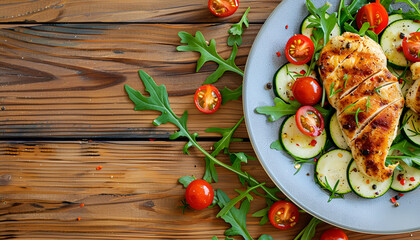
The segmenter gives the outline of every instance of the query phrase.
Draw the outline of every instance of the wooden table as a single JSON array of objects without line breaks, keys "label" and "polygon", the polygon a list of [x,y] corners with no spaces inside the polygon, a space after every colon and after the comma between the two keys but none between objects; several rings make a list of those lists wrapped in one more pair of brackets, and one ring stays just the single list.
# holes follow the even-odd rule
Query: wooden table
[{"label": "wooden table", "polygon": [[[244,31],[243,46],[240,46],[236,63],[243,69],[251,46],[258,31],[270,13],[282,0],[241,1],[239,10],[229,18],[217,18],[211,15],[204,0],[120,0],[2,0],[0,4],[0,138],[0,238],[5,239],[208,239],[215,235],[222,239],[228,224],[216,217],[219,207],[198,211],[189,209],[183,214],[180,207],[185,189],[176,181],[179,177],[189,175],[201,177],[204,169],[203,155],[195,149],[190,150],[191,156],[182,154],[183,140],[170,141],[168,137],[177,129],[171,124],[154,127],[151,121],[159,115],[153,111],[135,112],[123,88],[127,84],[137,89],[144,89],[136,73],[141,68],[153,77],[157,83],[166,85],[173,110],[180,115],[186,109],[190,110],[188,124],[190,131],[199,133],[201,145],[208,150],[221,136],[203,131],[209,127],[231,128],[243,115],[241,100],[229,102],[215,114],[205,115],[195,109],[192,99],[195,91],[216,68],[215,64],[207,64],[195,74],[197,52],[176,52],[179,42],[178,31],[186,31],[193,34],[199,29],[208,40],[214,38],[219,52],[226,59],[232,50],[226,45],[227,31],[233,23],[237,23],[248,6],[252,8],[249,14],[250,27]],[[246,223],[251,234],[255,239],[265,232],[277,239],[293,239],[312,217],[303,213],[298,225],[290,230],[280,231],[267,224],[259,227],[259,219],[249,216],[266,205],[263,198],[255,197]],[[220,179],[213,186],[224,190],[231,197],[235,196],[234,189],[243,189],[236,175],[218,167]],[[420,232],[408,233],[388,236],[371,235],[345,231],[351,239],[420,239]],[[242,122],[234,137],[245,138],[243,142],[234,143],[231,150],[254,155],[245,127]],[[250,161],[244,168],[258,180],[274,186],[257,161]],[[239,75],[228,73],[215,85],[219,88],[240,86],[242,79]],[[317,229],[316,237],[332,226],[322,223]],[[219,160],[229,161],[222,153]]]}]

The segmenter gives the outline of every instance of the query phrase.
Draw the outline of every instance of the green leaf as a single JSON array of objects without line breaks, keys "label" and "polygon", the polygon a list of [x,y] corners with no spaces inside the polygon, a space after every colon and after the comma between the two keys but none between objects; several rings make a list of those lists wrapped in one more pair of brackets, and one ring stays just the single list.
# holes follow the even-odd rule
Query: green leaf
[{"label": "green leaf", "polygon": [[391,150],[397,150],[402,154],[400,154],[396,156],[392,155],[388,155],[387,157],[388,163],[393,163],[393,160],[400,160],[405,162],[408,166],[420,169],[420,151],[417,147],[406,140],[403,140],[391,146]]},{"label": "green leaf", "polygon": [[237,100],[242,94],[242,90],[243,86],[242,83],[239,87],[234,90],[230,90],[229,88],[225,87],[221,91],[222,98],[222,102],[221,104],[223,105],[232,100]]},{"label": "green leaf", "polygon": [[262,183],[260,184],[249,188],[248,187],[246,191],[242,192],[241,193],[240,195],[231,200],[226,204],[224,206],[221,210],[217,215],[216,217],[220,217],[224,216],[227,212],[239,202],[243,199],[253,190],[264,185],[266,183]]},{"label": "green leaf", "polygon": [[[256,160],[255,159],[255,158],[246,154],[242,152],[237,152],[239,153],[229,153],[229,157],[232,164],[232,167],[238,170],[241,170],[241,163],[247,163],[248,159]],[[239,180],[244,187],[245,183],[245,182],[247,179],[243,177],[238,175],[239,179]]]},{"label": "green leaf", "polygon": [[262,235],[257,239],[260,240],[273,240],[273,238],[269,235],[264,234]]},{"label": "green leaf", "polygon": [[391,2],[392,4],[393,0],[381,0],[380,3],[380,4],[384,6],[384,7],[389,13],[393,11],[393,9],[391,5]]},{"label": "green leaf", "polygon": [[[233,127],[224,129],[215,127],[206,129],[205,132],[210,133],[208,132],[218,133],[222,135],[222,139],[221,139],[213,145],[214,147],[213,153],[212,151],[211,156],[216,157],[222,150],[229,149],[229,144],[235,139],[232,139],[233,134],[243,120],[243,116]],[[206,166],[205,173],[203,179],[210,182],[212,181],[212,178],[216,183],[218,180],[218,178],[216,170],[213,162],[208,159],[210,158],[206,157]]]},{"label": "green leaf", "polygon": [[335,12],[331,14],[326,14],[327,9],[332,5],[328,3],[327,3],[320,8],[317,9],[314,5],[310,0],[306,0],[306,3],[308,11],[315,17],[313,18],[309,18],[310,23],[307,27],[314,27],[318,29],[322,29],[323,33],[323,37],[324,43],[325,45],[329,40],[330,34],[334,28],[337,22],[338,22],[337,15]]},{"label": "green leaf", "polygon": [[234,46],[235,44],[239,47],[242,43],[242,39],[241,35],[243,34],[243,25],[246,25],[244,26],[249,27],[249,22],[247,18],[247,15],[250,9],[250,7],[248,7],[248,8],[243,15],[241,19],[238,23],[233,24],[231,28],[228,31],[229,35],[227,44],[229,45],[227,46]]},{"label": "green leaf", "polygon": [[185,176],[178,179],[178,180],[182,185],[183,183],[183,185],[186,189],[190,183],[196,179],[195,177],[191,176]]},{"label": "green leaf", "polygon": [[184,146],[183,149],[183,153],[189,155],[188,149],[193,146],[193,142],[194,141],[196,141],[197,136],[198,138],[198,133],[194,133],[193,135],[192,133],[193,140],[193,141],[192,141],[188,141]]},{"label": "green leaf", "polygon": [[232,52],[229,58],[225,60],[217,53],[215,40],[211,39],[208,45],[204,37],[200,31],[197,31],[195,37],[187,32],[182,32],[177,33],[181,39],[181,43],[184,43],[188,45],[181,45],[177,47],[177,51],[193,51],[200,52],[201,55],[197,62],[197,66],[196,71],[198,72],[201,68],[206,62],[212,61],[218,64],[217,70],[210,75],[206,80],[203,85],[215,83],[226,71],[231,71],[243,76],[243,71],[237,67],[234,61],[236,57],[237,51],[237,47],[235,44],[233,47]]},{"label": "green leaf", "polygon": [[313,217],[308,224],[294,239],[295,240],[311,240],[315,236],[316,228],[317,225],[323,221]]},{"label": "green leaf", "polygon": [[370,30],[367,30],[366,33],[367,36],[376,42],[379,43],[379,39],[377,34]]},{"label": "green leaf", "polygon": [[181,118],[180,118],[173,112],[169,104],[168,95],[166,89],[164,85],[157,86],[153,79],[147,74],[140,69],[139,74],[145,86],[145,90],[150,94],[150,97],[146,97],[139,92],[133,89],[127,85],[125,85],[125,89],[129,97],[135,105],[135,111],[149,110],[153,110],[161,112],[161,115],[156,118],[153,122],[156,126],[170,122],[178,127],[179,127],[179,131],[170,136],[171,139],[175,139],[182,136],[186,137],[190,135],[187,129],[187,121],[188,115],[186,110]]},{"label": "green leaf", "polygon": [[274,100],[275,106],[269,106],[257,107],[256,110],[257,113],[262,114],[269,116],[268,120],[272,122],[277,120],[284,116],[291,115],[295,114],[301,105],[296,101],[293,101],[289,104],[280,99],[280,98],[276,97]]},{"label": "green leaf", "polygon": [[277,140],[273,142],[272,142],[270,146],[271,149],[279,150],[284,151],[284,149],[280,141],[281,140]]},{"label": "green leaf", "polygon": [[370,27],[370,26],[369,22],[365,22],[359,30],[359,35],[363,37],[363,35],[364,37],[366,32]]},{"label": "green leaf", "polygon": [[355,15],[361,7],[369,3],[369,1],[367,0],[353,0],[349,6],[347,7],[343,6],[342,11],[346,14],[341,14],[339,20],[339,24],[341,28],[346,21],[350,20],[354,20],[353,17],[353,15]]},{"label": "green leaf", "polygon": [[[246,216],[250,207],[250,203],[246,198],[241,204],[240,208],[238,209],[234,207],[230,208],[226,214],[220,217],[226,222],[230,224],[231,228],[225,231],[225,235],[230,236],[240,235],[246,240],[253,240],[249,233],[246,227]],[[229,197],[225,194],[222,190],[218,189],[217,194],[219,198],[218,204],[220,208],[224,208],[230,201]]]},{"label": "green leaf", "polygon": [[269,200],[271,199],[266,198],[267,207],[258,211],[253,214],[252,213],[252,217],[261,217],[259,224],[260,225],[265,225],[269,220],[268,213],[270,208],[274,202],[275,201]]}]

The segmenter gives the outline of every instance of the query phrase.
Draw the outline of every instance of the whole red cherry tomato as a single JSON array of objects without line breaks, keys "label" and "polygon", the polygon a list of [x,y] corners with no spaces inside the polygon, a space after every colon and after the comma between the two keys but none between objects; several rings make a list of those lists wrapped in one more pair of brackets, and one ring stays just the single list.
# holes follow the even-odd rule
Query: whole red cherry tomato
[{"label": "whole red cherry tomato", "polygon": [[293,95],[296,100],[303,105],[313,105],[317,103],[321,100],[322,94],[322,89],[318,83],[314,78],[310,77],[298,77],[292,87]]},{"label": "whole red cherry tomato", "polygon": [[281,200],[274,203],[270,208],[268,214],[270,222],[274,227],[281,229],[288,229],[294,226],[295,226],[298,221],[299,215],[299,211],[297,207],[292,202],[286,201]]},{"label": "whole red cherry tomato", "polygon": [[193,209],[197,209],[197,210],[206,208],[212,204],[214,197],[214,192],[212,186],[206,181],[201,179],[197,179],[193,181],[188,185],[188,186],[185,193],[185,197],[187,202]]},{"label": "whole red cherry tomato", "polygon": [[238,0],[209,0],[208,2],[208,6],[212,14],[218,17],[226,17],[231,15],[238,9],[239,5],[239,4]]},{"label": "whole red cherry tomato", "polygon": [[204,86],[199,87],[196,92],[194,98],[194,102],[198,110],[204,113],[212,113],[216,111],[220,106],[222,98],[221,95],[220,91],[215,87],[211,85],[202,85]]},{"label": "whole red cherry tomato", "polygon": [[385,8],[382,4],[380,4],[379,0],[376,0],[376,2],[365,5],[361,8],[359,10],[356,17],[356,22],[359,29],[362,27],[363,23],[368,22],[369,22],[370,26],[372,27],[368,28],[377,34],[379,34],[388,24],[388,14]]},{"label": "whole red cherry tomato", "polygon": [[334,228],[330,229],[329,229],[324,232],[321,237],[320,240],[348,240],[348,238],[346,234],[340,229]]},{"label": "whole red cherry tomato", "polygon": [[416,32],[412,33],[409,33],[411,34],[403,39],[402,46],[404,54],[407,59],[408,60],[414,62],[419,62],[420,60],[419,56],[420,46],[420,32]]},{"label": "whole red cherry tomato", "polygon": [[310,61],[311,60],[314,53],[314,45],[311,39],[304,35],[298,34],[300,35],[295,35],[289,39],[286,45],[285,52],[286,57],[290,63],[297,65],[302,65]]},{"label": "whole red cherry tomato", "polygon": [[298,110],[295,116],[295,118],[297,125],[298,129],[304,134],[312,137],[316,137],[320,135],[324,129],[324,120],[322,116],[318,110],[311,106],[303,106],[298,109]]}]

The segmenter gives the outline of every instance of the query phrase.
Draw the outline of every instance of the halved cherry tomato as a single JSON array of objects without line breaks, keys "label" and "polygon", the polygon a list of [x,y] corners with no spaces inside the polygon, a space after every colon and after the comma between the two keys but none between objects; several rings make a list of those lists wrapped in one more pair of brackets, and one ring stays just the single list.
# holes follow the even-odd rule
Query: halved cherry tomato
[{"label": "halved cherry tomato", "polygon": [[316,137],[320,135],[324,129],[324,120],[322,116],[318,110],[311,106],[303,106],[298,109],[298,110],[295,116],[295,118],[297,125],[298,129],[304,134],[309,136]]},{"label": "halved cherry tomato", "polygon": [[238,8],[239,4],[238,0],[209,0],[208,2],[208,6],[213,15],[217,16],[218,17],[226,17],[232,15]]},{"label": "halved cherry tomato", "polygon": [[270,208],[268,214],[269,219],[271,224],[275,227],[281,229],[288,229],[294,226],[295,226],[298,221],[299,215],[299,211],[297,207],[292,203],[288,201],[284,201],[282,200],[274,203]]},{"label": "halved cherry tomato", "polygon": [[302,65],[310,61],[313,55],[314,51],[314,45],[311,39],[304,35],[295,35],[289,39],[286,45],[285,52],[286,57],[290,63],[297,65]]},{"label": "halved cherry tomato", "polygon": [[359,10],[356,17],[356,22],[359,29],[362,27],[363,23],[368,22],[369,22],[370,26],[372,27],[368,28],[377,34],[379,34],[388,24],[388,14],[385,8],[382,4],[380,4],[379,0],[375,0],[377,2],[368,4],[359,9]]},{"label": "halved cherry tomato", "polygon": [[420,32],[416,32],[412,33],[409,33],[411,34],[403,39],[402,46],[404,54],[407,59],[408,60],[414,62],[419,62],[420,60],[419,56],[420,46]]},{"label": "halved cherry tomato", "polygon": [[211,85],[204,85],[200,87],[199,87],[196,92],[194,97],[194,101],[196,106],[201,112],[206,113],[212,113],[216,111],[220,106],[221,102],[221,95],[219,90],[215,87]]},{"label": "halved cherry tomato", "polygon": [[214,192],[212,187],[207,181],[200,179],[196,179],[189,184],[186,190],[185,195],[186,200],[190,207],[197,210],[206,208],[211,204],[212,204],[214,197]]},{"label": "halved cherry tomato", "polygon": [[300,103],[303,105],[313,105],[317,103],[321,100],[322,94],[322,89],[318,83],[314,78],[310,77],[298,77],[292,87],[293,95],[293,97]]},{"label": "halved cherry tomato", "polygon": [[340,229],[334,228],[333,228],[325,231],[322,235],[320,240],[348,240],[348,238],[346,234]]}]

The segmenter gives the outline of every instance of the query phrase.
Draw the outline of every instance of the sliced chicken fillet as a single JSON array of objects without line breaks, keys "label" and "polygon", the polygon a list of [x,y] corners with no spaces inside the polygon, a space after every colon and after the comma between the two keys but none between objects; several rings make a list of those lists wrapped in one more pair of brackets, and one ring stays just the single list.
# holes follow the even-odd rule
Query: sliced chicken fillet
[{"label": "sliced chicken fillet", "polygon": [[[386,66],[387,60],[380,46],[370,38],[351,33],[345,33],[341,36],[332,39],[321,52],[321,56],[327,56],[319,60],[319,70],[330,104],[338,111],[338,120],[346,140],[352,151],[353,157],[360,171],[372,178],[382,182],[391,176],[395,166],[385,166],[385,160],[397,129],[404,102],[397,78],[390,73]],[[346,48],[345,41],[357,44],[353,51],[342,59],[342,51]],[[334,57],[335,53],[339,57]]]},{"label": "sliced chicken fillet", "polygon": [[407,107],[408,107],[418,114],[420,114],[420,62],[418,62],[413,64],[410,68],[410,69],[412,73],[412,79],[415,80],[414,84],[410,87],[407,93],[406,98],[406,103]]}]

